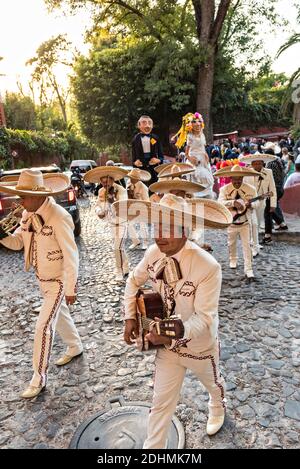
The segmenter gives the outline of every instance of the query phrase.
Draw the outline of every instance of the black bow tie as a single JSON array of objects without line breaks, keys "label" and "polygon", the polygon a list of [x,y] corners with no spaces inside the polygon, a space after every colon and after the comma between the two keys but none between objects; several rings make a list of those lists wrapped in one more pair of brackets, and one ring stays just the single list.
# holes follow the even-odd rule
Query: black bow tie
[{"label": "black bow tie", "polygon": [[145,138],[146,137],[150,138],[150,135],[146,134],[142,134],[141,137],[141,138]]},{"label": "black bow tie", "polygon": [[264,177],[263,176],[259,176],[259,181],[265,180],[264,179]]}]

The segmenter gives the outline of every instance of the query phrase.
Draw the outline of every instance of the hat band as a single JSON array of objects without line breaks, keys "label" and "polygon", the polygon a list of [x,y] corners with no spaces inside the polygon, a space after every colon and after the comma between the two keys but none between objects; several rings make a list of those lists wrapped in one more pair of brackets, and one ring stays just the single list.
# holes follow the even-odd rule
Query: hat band
[{"label": "hat band", "polygon": [[47,188],[44,186],[36,186],[32,187],[32,186],[21,185],[17,185],[16,188],[16,190],[26,190],[34,192],[40,191],[47,192],[52,192],[52,190],[51,188]]}]

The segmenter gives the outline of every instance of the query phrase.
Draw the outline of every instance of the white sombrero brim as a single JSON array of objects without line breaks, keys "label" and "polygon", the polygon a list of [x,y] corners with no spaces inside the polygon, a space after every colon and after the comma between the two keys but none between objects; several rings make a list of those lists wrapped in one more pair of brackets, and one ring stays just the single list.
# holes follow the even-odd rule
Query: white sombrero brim
[{"label": "white sombrero brim", "polygon": [[[170,163],[165,166],[160,172],[159,170],[159,178],[166,177],[174,177],[191,172],[195,171],[195,167],[192,165],[188,163]],[[179,171],[174,174],[175,173],[170,172],[170,169],[175,166],[177,167]]]},{"label": "white sombrero brim", "polygon": [[192,167],[189,168],[191,169],[183,170],[179,170],[181,171],[174,173],[176,172],[171,173],[163,171],[160,173],[159,174],[159,179],[170,178],[174,178],[178,177],[179,178],[184,175],[186,174],[190,174],[194,172],[196,168]]},{"label": "white sombrero brim", "polygon": [[148,182],[151,178],[151,174],[147,171],[143,170],[139,170],[139,174],[138,176],[132,175],[130,175],[130,171],[128,174],[127,172],[127,177],[129,177],[131,179],[135,179],[146,182],[147,180]]},{"label": "white sombrero brim", "polygon": [[260,176],[260,173],[256,171],[250,171],[250,169],[238,171],[230,171],[226,169],[222,169],[214,173],[214,177],[218,178],[225,177],[230,177],[228,178],[235,177],[239,177],[256,176]]},{"label": "white sombrero brim", "polygon": [[216,228],[219,223],[218,229],[220,227],[225,228],[231,224],[232,219],[227,216],[228,222],[223,224],[219,222],[220,218],[220,213],[224,212],[223,208],[218,212],[215,208],[215,218],[213,212],[207,213],[210,218],[206,218],[204,205],[196,210],[191,206],[191,210],[183,211],[176,209],[172,209],[169,207],[161,204],[148,201],[138,201],[134,199],[130,199],[126,200],[115,202],[112,206],[116,212],[116,216],[121,220],[149,223],[162,223],[169,226],[171,221],[175,226],[181,226],[189,228],[193,230],[206,227],[207,228]]},{"label": "white sombrero brim", "polygon": [[5,182],[7,183],[2,184],[0,180],[0,192],[22,196],[31,196],[35,197],[48,196],[54,196],[62,193],[66,191],[70,185],[70,181],[68,175],[58,173],[54,174],[50,173],[48,174],[43,174],[44,185],[47,190],[36,190],[22,189],[18,189],[18,184],[15,183],[18,181]]},{"label": "white sombrero brim", "polygon": [[260,155],[252,154],[254,155],[250,155],[244,156],[239,158],[240,161],[247,164],[250,164],[255,161],[262,161],[265,163],[267,163],[276,160],[276,156],[272,155],[264,154],[258,154]]},{"label": "white sombrero brim", "polygon": [[187,203],[192,206],[192,212],[196,214],[198,213],[203,214],[205,221],[204,225],[211,228],[223,229],[227,227],[231,224],[233,220],[231,212],[222,204],[216,201],[209,199],[193,198],[191,199],[186,199]]},{"label": "white sombrero brim", "polygon": [[188,193],[195,193],[200,192],[206,189],[206,187],[198,183],[191,182],[183,179],[175,180],[176,179],[168,180],[164,180],[162,179],[156,182],[149,186],[150,191],[160,193],[170,193],[170,191],[175,190],[184,191]]},{"label": "white sombrero brim", "polygon": [[84,181],[91,183],[99,183],[101,178],[106,177],[110,177],[114,179],[114,181],[120,180],[126,176],[128,172],[127,170],[118,167],[112,166],[101,166],[88,171],[84,176]]},{"label": "white sombrero brim", "polygon": [[176,163],[171,164],[173,163],[164,163],[162,164],[161,164],[157,166],[154,168],[155,172],[159,173],[166,168],[175,164]]}]

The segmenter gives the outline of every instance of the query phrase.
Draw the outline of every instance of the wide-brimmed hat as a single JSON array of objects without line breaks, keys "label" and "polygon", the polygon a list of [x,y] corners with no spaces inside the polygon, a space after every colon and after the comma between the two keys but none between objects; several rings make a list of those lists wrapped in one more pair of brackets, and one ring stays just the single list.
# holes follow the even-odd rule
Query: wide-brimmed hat
[{"label": "wide-brimmed hat", "polygon": [[200,192],[206,189],[206,187],[198,183],[188,181],[183,179],[177,178],[173,178],[168,180],[161,179],[157,182],[156,182],[149,186],[150,191],[160,193],[168,193],[173,190],[184,191],[188,193],[195,193]]},{"label": "wide-brimmed hat", "polygon": [[88,171],[84,176],[84,180],[87,182],[92,183],[99,183],[101,178],[106,177],[110,177],[114,179],[114,182],[123,178],[127,175],[128,171],[117,166],[100,166]]},{"label": "wide-brimmed hat", "polygon": [[23,169],[21,172],[17,181],[0,181],[0,192],[18,195],[19,196],[34,196],[38,197],[45,196],[52,196],[57,195],[66,191],[70,185],[70,181],[67,175],[59,173],[51,173],[43,174],[40,170],[34,169]]},{"label": "wide-brimmed hat", "polygon": [[214,173],[214,176],[219,178],[222,177],[234,177],[255,176],[260,176],[260,173],[251,168],[237,165],[234,165],[234,166],[223,168]]},{"label": "wide-brimmed hat", "polygon": [[151,178],[151,174],[147,171],[136,168],[134,168],[129,172],[127,173],[127,177],[138,180],[143,181],[149,181]]},{"label": "wide-brimmed hat", "polygon": [[207,226],[211,228],[223,228],[229,226],[232,222],[232,213],[224,205],[217,201],[209,199],[199,198],[193,198],[189,199],[186,199],[188,204],[192,207],[192,212],[196,214],[203,210],[204,218],[205,219],[204,226]]},{"label": "wide-brimmed hat", "polygon": [[177,178],[182,176],[182,175],[191,173],[195,171],[195,166],[194,168],[191,164],[185,163],[178,163],[176,164],[172,164],[164,168],[159,174],[159,178],[168,178],[166,177],[173,178]]},{"label": "wide-brimmed hat", "polygon": [[267,143],[263,146],[261,146],[262,149],[266,151],[269,150],[273,150],[275,154],[279,154],[281,151],[281,149],[279,145],[274,142],[268,141],[270,142],[265,142]]},{"label": "wide-brimmed hat", "polygon": [[[115,202],[112,206],[115,210],[118,218],[129,221],[152,223],[161,223],[166,226],[170,226],[172,224],[189,228],[192,230],[205,227],[210,228],[216,228],[217,223],[219,222],[219,227],[226,228],[232,223],[232,216],[228,215],[225,223],[224,212],[224,208],[222,204],[218,204],[220,211],[215,208],[213,213],[205,209],[204,204],[195,210],[192,206],[188,204],[186,200],[181,197],[176,196],[172,194],[165,194],[162,198],[159,203],[130,199]],[[224,221],[223,226],[219,221],[221,216]]]},{"label": "wide-brimmed hat", "polygon": [[247,164],[250,164],[255,161],[262,161],[265,163],[267,163],[276,160],[276,156],[268,154],[264,154],[257,152],[256,153],[243,156],[239,158],[240,161]]}]

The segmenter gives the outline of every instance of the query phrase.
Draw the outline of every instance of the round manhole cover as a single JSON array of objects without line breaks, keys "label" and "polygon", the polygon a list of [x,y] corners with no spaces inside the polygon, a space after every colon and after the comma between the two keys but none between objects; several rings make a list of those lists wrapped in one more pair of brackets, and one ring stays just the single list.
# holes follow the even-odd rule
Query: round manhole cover
[{"label": "round manhole cover", "polygon": [[[85,421],[78,427],[72,439],[69,447],[73,449],[141,449],[146,438],[148,417],[149,413],[150,405],[140,402],[125,402],[122,397],[118,397],[109,399],[109,408],[101,411]],[[171,427],[168,435],[167,444],[167,449],[183,449],[185,442],[184,429],[177,417],[173,416]]]}]

